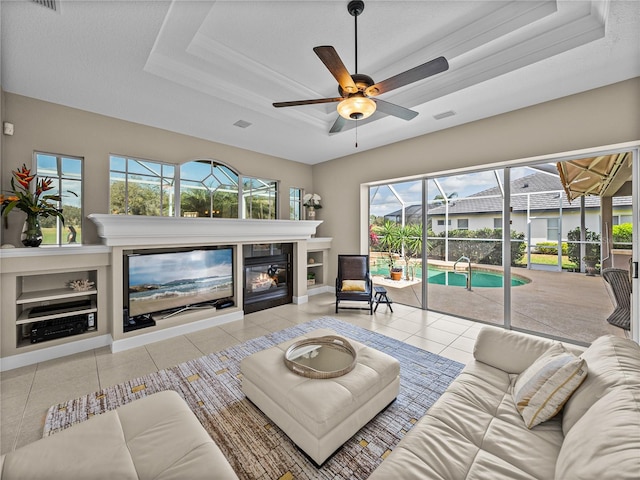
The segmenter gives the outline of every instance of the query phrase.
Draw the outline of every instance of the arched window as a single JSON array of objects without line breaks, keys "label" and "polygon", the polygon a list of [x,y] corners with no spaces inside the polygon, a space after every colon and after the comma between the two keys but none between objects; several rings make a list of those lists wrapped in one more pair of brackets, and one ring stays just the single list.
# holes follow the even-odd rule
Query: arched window
[{"label": "arched window", "polygon": [[237,172],[222,163],[211,160],[200,159],[180,165],[180,211],[182,217],[205,217],[238,218],[239,176]]}]

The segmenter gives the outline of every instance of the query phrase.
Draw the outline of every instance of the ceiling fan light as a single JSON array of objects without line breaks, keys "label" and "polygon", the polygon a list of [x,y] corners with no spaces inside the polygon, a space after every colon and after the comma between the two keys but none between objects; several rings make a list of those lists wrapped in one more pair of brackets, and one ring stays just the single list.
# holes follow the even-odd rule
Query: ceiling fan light
[{"label": "ceiling fan light", "polygon": [[373,100],[362,95],[355,95],[343,100],[338,104],[337,109],[339,115],[348,120],[359,120],[366,119],[374,113],[376,109],[376,104]]}]

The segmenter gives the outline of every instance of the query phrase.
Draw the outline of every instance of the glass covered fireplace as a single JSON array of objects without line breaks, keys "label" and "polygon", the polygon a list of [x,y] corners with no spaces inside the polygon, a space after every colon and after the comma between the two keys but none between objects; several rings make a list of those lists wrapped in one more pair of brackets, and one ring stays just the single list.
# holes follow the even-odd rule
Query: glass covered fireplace
[{"label": "glass covered fireplace", "polygon": [[292,264],[293,245],[289,243],[278,243],[276,244],[256,244],[243,246],[244,268],[244,276],[243,280],[244,290],[244,313],[250,313],[285,304],[292,302],[293,291]]}]

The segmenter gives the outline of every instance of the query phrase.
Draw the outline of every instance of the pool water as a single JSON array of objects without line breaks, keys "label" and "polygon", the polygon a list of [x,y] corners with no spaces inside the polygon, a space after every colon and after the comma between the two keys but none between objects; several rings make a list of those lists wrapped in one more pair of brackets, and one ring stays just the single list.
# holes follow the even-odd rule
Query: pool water
[{"label": "pool water", "polygon": [[[434,268],[428,268],[428,283],[433,284],[466,287],[466,275],[450,271],[446,271]],[[473,271],[472,276],[472,287],[481,288],[497,288],[503,286],[503,274],[497,273],[478,271]],[[371,270],[371,275],[379,275],[388,276],[388,270],[384,267],[376,267]],[[512,276],[511,285],[515,287],[528,283],[526,280]],[[421,269],[416,269],[416,278],[422,278],[422,273]]]},{"label": "pool water", "polygon": [[[466,275],[449,271],[437,271],[429,270],[428,283],[433,284],[466,287]],[[488,288],[503,287],[503,275],[499,273],[477,272],[473,272],[472,277],[472,287],[482,288],[484,287]],[[520,286],[527,283],[520,279],[511,277],[511,286]]]}]

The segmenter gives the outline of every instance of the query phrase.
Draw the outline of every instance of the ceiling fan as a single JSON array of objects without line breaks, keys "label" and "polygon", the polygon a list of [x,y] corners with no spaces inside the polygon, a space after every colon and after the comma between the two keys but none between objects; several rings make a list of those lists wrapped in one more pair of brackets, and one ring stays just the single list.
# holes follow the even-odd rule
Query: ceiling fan
[{"label": "ceiling fan", "polygon": [[449,66],[447,60],[442,56],[377,83],[368,75],[357,73],[357,46],[357,17],[364,11],[364,2],[360,0],[352,0],[348,3],[347,10],[354,17],[355,25],[355,74],[350,75],[335,49],[331,46],[315,46],[313,50],[338,82],[338,90],[340,97],[327,98],[282,102],[276,102],[272,105],[278,108],[314,104],[338,102],[337,109],[339,116],[331,128],[329,133],[335,133],[340,132],[349,120],[362,120],[372,115],[376,110],[409,121],[419,114],[416,111],[376,98],[379,95],[448,70]]}]

